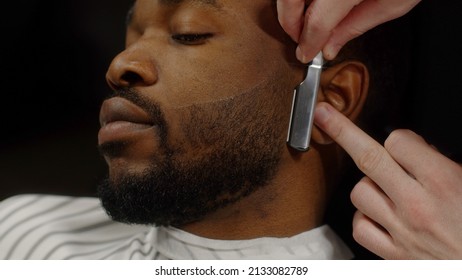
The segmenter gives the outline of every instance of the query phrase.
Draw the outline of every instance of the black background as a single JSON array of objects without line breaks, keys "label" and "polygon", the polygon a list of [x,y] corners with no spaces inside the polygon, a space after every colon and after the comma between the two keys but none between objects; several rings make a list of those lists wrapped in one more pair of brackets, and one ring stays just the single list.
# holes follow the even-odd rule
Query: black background
[{"label": "black background", "polygon": [[[105,82],[105,72],[112,58],[123,49],[126,12],[132,0],[56,0],[50,1],[20,0],[3,3],[2,24],[3,28],[0,55],[0,91],[0,199],[19,193],[52,193],[72,195],[94,195],[95,185],[105,172],[106,167],[97,150],[98,112],[103,98],[110,92]],[[413,129],[448,155],[462,162],[461,132],[462,110],[461,70],[462,60],[462,36],[460,20],[462,4],[458,1],[442,0],[425,0],[407,16],[413,22],[411,64],[411,74],[406,78],[408,85],[400,120],[396,125]]]},{"label": "black background", "polygon": [[0,55],[1,66],[0,149],[0,198],[19,193],[30,192],[59,193],[77,195],[93,195],[96,183],[105,171],[105,166],[97,150],[98,113],[103,98],[110,92],[105,82],[105,72],[111,60],[124,47],[125,15],[132,1],[128,0],[59,0],[47,1],[28,0],[24,1],[9,1],[3,11],[3,24],[2,45]]}]

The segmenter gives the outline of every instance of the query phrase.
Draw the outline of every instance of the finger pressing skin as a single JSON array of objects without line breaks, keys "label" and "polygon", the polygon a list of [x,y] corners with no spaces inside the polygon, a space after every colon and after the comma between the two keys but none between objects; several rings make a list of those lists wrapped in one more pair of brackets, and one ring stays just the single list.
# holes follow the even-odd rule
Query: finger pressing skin
[{"label": "finger pressing skin", "polygon": [[278,0],[277,3],[278,18],[281,25],[286,32],[294,41],[298,42],[301,31],[303,26],[304,14],[305,0]]},{"label": "finger pressing skin", "polygon": [[393,203],[380,188],[368,177],[364,177],[353,189],[351,193],[351,200],[354,206],[362,213],[383,227],[387,230],[396,222],[396,218],[394,212],[395,207]]},{"label": "finger pressing skin", "polygon": [[421,1],[419,0],[367,0],[355,7],[336,27],[323,49],[325,57],[328,59],[334,59],[342,47],[349,41],[359,36],[378,25],[399,17],[407,13],[416,5]]},{"label": "finger pressing skin", "polygon": [[359,244],[375,254],[385,259],[392,259],[396,258],[397,254],[397,250],[390,235],[388,233],[362,213],[357,211],[353,219],[353,237]]},{"label": "finger pressing skin", "polygon": [[302,32],[299,41],[299,46],[297,50],[297,57],[301,62],[306,63],[312,60],[315,55],[320,51],[330,36],[333,29],[343,20],[353,7],[363,0],[344,0],[340,1],[334,0],[314,0],[309,6],[305,14],[305,19]]},{"label": "finger pressing skin", "polygon": [[337,111],[328,103],[320,102],[316,108],[314,121],[317,127],[326,133],[350,155],[360,170],[377,184],[395,204],[407,198],[403,196],[401,186],[405,186],[415,184],[414,180],[408,176],[406,172],[394,160],[383,147],[359,128],[346,117]]},{"label": "finger pressing skin", "polygon": [[[428,185],[434,191],[441,192],[441,188],[446,188],[454,185],[458,186],[458,182],[462,181],[462,176],[457,176],[462,170],[458,164],[445,157],[430,145],[420,136],[409,130],[395,130],[390,135],[385,142],[385,148],[393,158],[405,169],[417,179],[424,187]],[[451,183],[451,180],[456,181]]]}]

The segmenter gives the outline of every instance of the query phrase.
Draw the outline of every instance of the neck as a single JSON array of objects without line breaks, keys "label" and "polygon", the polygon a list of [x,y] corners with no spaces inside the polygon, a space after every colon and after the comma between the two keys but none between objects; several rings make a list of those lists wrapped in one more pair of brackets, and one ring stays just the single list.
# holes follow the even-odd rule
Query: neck
[{"label": "neck", "polygon": [[312,229],[321,225],[325,206],[326,194],[326,184],[324,178],[324,169],[317,151],[314,149],[307,153],[301,154],[292,154],[288,151],[284,153],[280,167],[275,177],[270,183],[250,195],[231,205],[212,213],[200,221],[186,225],[182,229],[191,233],[208,238],[233,240],[257,238],[266,236],[277,237],[288,237]]}]

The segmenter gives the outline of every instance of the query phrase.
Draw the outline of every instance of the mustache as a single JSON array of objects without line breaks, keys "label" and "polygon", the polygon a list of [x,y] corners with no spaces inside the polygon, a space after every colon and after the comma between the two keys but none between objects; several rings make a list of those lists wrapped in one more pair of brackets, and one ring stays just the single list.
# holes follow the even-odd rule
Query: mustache
[{"label": "mustache", "polygon": [[156,102],[145,97],[138,91],[132,88],[122,88],[114,91],[107,99],[114,97],[118,97],[123,98],[131,102],[147,112],[151,119],[152,123],[156,124],[160,134],[161,140],[166,139],[168,130],[168,127],[165,116],[162,110],[160,105]]}]

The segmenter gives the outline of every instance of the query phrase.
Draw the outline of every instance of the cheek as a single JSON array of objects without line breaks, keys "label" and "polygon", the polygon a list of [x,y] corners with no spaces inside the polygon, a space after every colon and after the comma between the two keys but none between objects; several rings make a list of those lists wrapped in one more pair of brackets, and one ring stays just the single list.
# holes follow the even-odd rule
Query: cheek
[{"label": "cheek", "polygon": [[275,134],[280,136],[276,138],[285,139],[289,121],[292,97],[292,90],[287,90],[287,86],[278,83],[274,83],[275,77],[273,72],[270,81],[246,91],[240,92],[235,98],[231,98],[169,110],[169,145],[184,156],[186,154],[196,155],[209,152],[216,148],[222,149],[232,143],[237,143],[246,138],[264,138],[271,134],[273,140]]},{"label": "cheek", "polygon": [[[166,100],[171,108],[179,108],[230,99],[259,86],[274,78],[274,72],[280,69],[280,65],[284,65],[284,61],[274,61],[274,57],[280,57],[280,55],[273,55],[256,50],[248,45],[244,48],[242,42],[234,45],[227,45],[226,48],[219,48],[215,49],[209,48],[207,52],[201,53],[198,50],[196,54],[192,52],[187,55],[177,56],[173,56],[167,60],[169,64],[162,81],[167,90]],[[269,58],[271,55],[273,59]]]},{"label": "cheek", "polygon": [[220,101],[224,101],[235,97],[261,83],[262,79],[253,74],[258,70],[243,66],[235,67],[234,65],[214,62],[210,63],[206,61],[195,61],[194,65],[182,69],[178,69],[177,75],[184,78],[173,78],[169,84],[175,85],[168,87],[172,89],[166,97],[169,104],[172,108],[181,108],[193,105],[197,105]]}]

